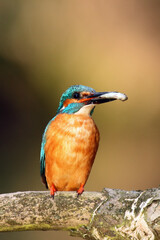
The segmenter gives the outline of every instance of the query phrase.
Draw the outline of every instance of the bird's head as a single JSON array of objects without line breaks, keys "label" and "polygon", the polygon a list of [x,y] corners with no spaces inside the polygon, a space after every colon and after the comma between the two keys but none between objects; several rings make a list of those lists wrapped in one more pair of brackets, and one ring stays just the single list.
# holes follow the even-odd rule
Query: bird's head
[{"label": "bird's head", "polygon": [[125,94],[117,92],[97,92],[93,89],[89,87],[81,85],[74,85],[70,87],[62,94],[60,101],[59,108],[58,106],[57,114],[62,113],[74,114],[79,113],[91,115],[95,106],[95,105],[99,104],[116,100],[120,100],[124,101],[127,100],[127,96]]}]

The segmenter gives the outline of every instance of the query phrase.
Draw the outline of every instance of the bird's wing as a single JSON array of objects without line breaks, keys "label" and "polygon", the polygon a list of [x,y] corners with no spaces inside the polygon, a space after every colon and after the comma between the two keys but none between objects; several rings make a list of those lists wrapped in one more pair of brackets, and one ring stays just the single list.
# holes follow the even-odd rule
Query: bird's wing
[{"label": "bird's wing", "polygon": [[47,186],[45,187],[48,188],[48,187],[45,174],[45,148],[44,150],[46,140],[45,137],[45,131],[42,138],[41,148],[40,155],[40,174],[42,178],[43,183]]},{"label": "bird's wing", "polygon": [[46,137],[46,133],[48,128],[50,124],[54,119],[55,117],[50,120],[50,121],[47,125],[43,134],[42,139],[41,147],[40,156],[40,173],[42,180],[42,181],[45,185],[47,189],[48,187],[45,174],[45,149]]}]

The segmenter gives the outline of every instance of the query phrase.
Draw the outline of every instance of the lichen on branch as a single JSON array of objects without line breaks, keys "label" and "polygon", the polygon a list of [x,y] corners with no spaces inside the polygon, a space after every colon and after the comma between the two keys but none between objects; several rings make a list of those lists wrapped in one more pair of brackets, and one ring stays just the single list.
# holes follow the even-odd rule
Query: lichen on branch
[{"label": "lichen on branch", "polygon": [[0,195],[0,232],[16,231],[39,230],[64,230],[69,231],[72,236],[79,236],[86,239],[101,239],[105,240],[112,239],[118,240],[119,239],[140,239],[147,240],[160,239],[160,188],[141,191],[129,191],[109,189],[105,189],[101,192],[85,192],[77,198],[77,194],[74,192],[57,192],[54,200],[50,197],[48,192],[22,192],[3,194]]}]

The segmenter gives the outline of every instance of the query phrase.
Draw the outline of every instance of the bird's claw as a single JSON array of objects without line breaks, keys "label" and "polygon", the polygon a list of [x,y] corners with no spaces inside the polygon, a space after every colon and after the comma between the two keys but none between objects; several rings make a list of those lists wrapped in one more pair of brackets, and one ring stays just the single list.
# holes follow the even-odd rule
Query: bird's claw
[{"label": "bird's claw", "polygon": [[81,184],[81,185],[77,192],[77,199],[84,191],[84,184]]},{"label": "bird's claw", "polygon": [[50,189],[50,194],[52,198],[53,200],[55,195],[55,194],[57,190],[56,189],[53,183]]}]

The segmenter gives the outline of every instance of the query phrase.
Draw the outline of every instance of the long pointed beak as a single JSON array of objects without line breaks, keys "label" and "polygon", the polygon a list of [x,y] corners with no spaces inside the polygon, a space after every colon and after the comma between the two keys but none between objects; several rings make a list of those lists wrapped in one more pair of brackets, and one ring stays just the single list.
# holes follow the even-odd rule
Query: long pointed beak
[{"label": "long pointed beak", "polygon": [[117,92],[96,92],[95,94],[87,96],[85,99],[81,99],[80,102],[86,102],[87,106],[89,104],[99,104],[112,101],[117,100],[126,101],[128,98],[125,94]]}]

